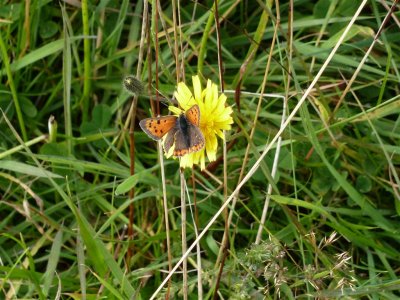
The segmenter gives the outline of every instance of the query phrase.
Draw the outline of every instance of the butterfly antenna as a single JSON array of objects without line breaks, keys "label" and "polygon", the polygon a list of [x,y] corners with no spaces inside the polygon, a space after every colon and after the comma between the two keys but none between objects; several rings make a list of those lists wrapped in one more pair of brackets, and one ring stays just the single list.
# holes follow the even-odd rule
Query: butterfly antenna
[{"label": "butterfly antenna", "polygon": [[159,90],[157,89],[153,86],[152,86],[154,89],[158,91],[158,93],[163,97],[157,101],[159,101],[159,102],[167,107],[172,104],[178,104],[178,102],[173,95],[172,99],[169,98],[165,95]]}]

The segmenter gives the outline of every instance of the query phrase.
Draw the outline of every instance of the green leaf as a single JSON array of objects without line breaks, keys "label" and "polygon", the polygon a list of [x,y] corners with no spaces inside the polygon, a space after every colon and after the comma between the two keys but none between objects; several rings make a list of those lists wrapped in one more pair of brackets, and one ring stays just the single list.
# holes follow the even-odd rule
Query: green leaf
[{"label": "green leaf", "polygon": [[332,187],[332,182],[335,182],[334,181],[330,173],[326,172],[322,171],[324,170],[319,171],[317,168],[313,175],[311,186],[311,189],[315,192],[320,195],[325,195]]},{"label": "green leaf", "polygon": [[37,109],[35,105],[27,98],[25,97],[20,97],[20,101],[21,107],[22,112],[27,116],[31,118],[34,118],[37,114]]},{"label": "green leaf", "polygon": [[324,18],[326,15],[331,3],[331,0],[320,0],[314,5],[313,10],[313,14],[315,18]]},{"label": "green leaf", "polygon": [[63,228],[61,226],[61,228],[57,233],[52,243],[52,245],[50,253],[47,261],[47,265],[45,275],[44,273],[43,293],[47,296],[53,280],[56,271],[60,256],[62,243],[63,232]]},{"label": "green leaf", "polygon": [[212,234],[213,233],[211,233],[206,236],[206,242],[211,251],[216,255],[218,255],[219,251],[219,247]]},{"label": "green leaf", "polygon": [[97,125],[97,127],[103,129],[108,127],[112,116],[110,107],[104,104],[99,104],[94,107],[92,116],[92,120],[93,124]]},{"label": "green leaf", "polygon": [[[66,142],[57,143],[53,142],[51,143],[47,143],[43,145],[40,149],[40,154],[47,155],[55,157],[69,158],[73,161],[74,157],[68,154],[68,150]],[[54,172],[63,176],[61,177],[70,176],[77,171],[83,174],[84,170],[81,166],[72,163],[66,164],[68,163],[59,163],[51,162],[53,172]]]},{"label": "green leaf", "polygon": [[41,38],[46,39],[54,36],[60,29],[58,24],[50,20],[47,20],[47,21],[39,23],[39,33],[41,37]]},{"label": "green leaf", "polygon": [[[80,131],[82,136],[88,136],[93,134],[97,134],[100,132],[102,132],[109,127],[109,124],[112,116],[110,107],[104,104],[96,105],[93,111],[92,115],[92,119],[90,122],[86,121],[82,122],[80,127]],[[99,148],[106,147],[107,144],[101,135],[98,140],[94,141],[94,145]]]},{"label": "green leaf", "polygon": [[356,189],[362,193],[366,193],[372,190],[372,183],[371,179],[367,176],[363,175],[359,175],[361,176],[358,176],[356,182]]},{"label": "green leaf", "polygon": [[116,195],[120,195],[125,193],[136,186],[139,182],[148,184],[154,186],[158,186],[159,183],[155,176],[150,173],[150,170],[145,170],[131,176],[126,179],[120,184],[117,187],[115,193]]},{"label": "green leaf", "polygon": [[[21,69],[42,59],[48,56],[61,51],[63,47],[63,43],[64,43],[63,39],[59,39],[61,40],[54,41],[47,44],[42,47],[36,49],[21,58],[10,64],[11,71],[14,72]],[[5,68],[4,68],[0,70],[0,76],[1,76],[6,74],[6,72]]]},{"label": "green leaf", "polygon": [[[282,147],[280,151],[279,167],[285,170],[291,171],[296,168],[297,163],[296,156],[291,153],[287,148],[283,147]],[[271,165],[271,170],[272,168],[272,163]]]},{"label": "green leaf", "polygon": [[[344,40],[344,42],[348,41],[355,37],[355,36],[359,35],[363,38],[373,38],[374,36],[374,32],[370,27],[355,25],[353,25],[347,34]],[[346,28],[342,28],[340,31],[335,34],[330,38],[328,40],[321,44],[321,47],[326,49],[329,48],[329,49],[334,47],[340,38],[343,33],[345,29]]]},{"label": "green leaf", "polygon": [[8,160],[0,160],[0,169],[3,169],[11,171],[18,173],[21,173],[26,175],[30,175],[35,177],[46,178],[50,177],[51,178],[61,178],[63,177],[59,175],[42,169],[37,167],[16,161]]},{"label": "green leaf", "polygon": [[[17,60],[10,64],[10,68],[12,72],[25,68],[25,67],[34,63],[46,57],[61,51],[64,45],[64,39],[60,39],[46,44],[42,47],[36,49],[30,52],[26,55]],[[4,68],[0,70],[0,76],[6,75],[6,69]],[[69,38],[71,39],[71,41],[82,39],[82,37]]]}]

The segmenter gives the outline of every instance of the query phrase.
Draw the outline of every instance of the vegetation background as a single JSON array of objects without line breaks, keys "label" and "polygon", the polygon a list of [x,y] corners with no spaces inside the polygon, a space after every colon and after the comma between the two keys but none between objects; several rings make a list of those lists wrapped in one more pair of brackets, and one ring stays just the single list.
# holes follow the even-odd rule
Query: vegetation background
[{"label": "vegetation background", "polygon": [[[400,18],[398,1],[371,0],[211,1],[55,1],[45,0],[15,1],[0,0],[0,293],[4,299],[140,299],[158,298],[211,299],[302,299],[395,299],[400,297],[399,169],[400,107]],[[226,156],[221,142],[219,150],[220,159],[202,172],[197,168],[180,172],[177,160],[160,159],[156,144],[139,129],[137,121],[152,114],[150,100],[167,115],[166,99],[171,99],[177,83],[184,80],[191,87],[191,77],[200,74],[204,86],[208,78],[223,88],[233,109],[235,123],[231,131],[226,133]],[[146,84],[140,97],[132,96],[122,88],[122,78],[132,73]],[[201,240],[185,260],[182,255],[200,233]],[[179,266],[168,282],[163,281],[179,260]],[[181,199],[193,205],[181,207]],[[133,160],[135,175],[130,177]]]}]

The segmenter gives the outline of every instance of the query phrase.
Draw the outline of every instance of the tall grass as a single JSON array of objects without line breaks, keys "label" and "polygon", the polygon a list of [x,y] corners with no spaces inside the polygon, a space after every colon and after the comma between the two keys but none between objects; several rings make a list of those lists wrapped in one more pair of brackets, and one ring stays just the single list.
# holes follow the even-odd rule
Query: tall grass
[{"label": "tall grass", "polygon": [[[0,6],[0,293],[4,299],[159,299],[276,299],[312,298],[393,299],[400,297],[399,260],[399,162],[400,62],[398,1],[237,1],[173,2],[151,1],[135,2],[123,0],[103,2],[3,1]],[[206,169],[179,170],[179,160],[163,158],[161,145],[153,142],[139,128],[138,121],[151,115],[168,114],[167,106],[176,103],[172,96],[178,82],[183,81],[191,87],[191,77],[200,74],[203,85],[211,78],[227,96],[235,123],[220,144],[217,161],[207,164]],[[129,73],[144,82],[144,93],[131,95],[123,89],[122,80]]]}]

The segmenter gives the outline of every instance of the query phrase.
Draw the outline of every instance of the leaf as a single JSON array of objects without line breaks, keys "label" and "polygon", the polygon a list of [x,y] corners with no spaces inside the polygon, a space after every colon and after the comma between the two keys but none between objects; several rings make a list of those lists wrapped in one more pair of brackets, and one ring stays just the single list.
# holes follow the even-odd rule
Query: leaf
[{"label": "leaf", "polygon": [[[60,39],[49,43],[40,48],[35,49],[26,55],[10,64],[11,71],[14,72],[34,63],[46,57],[61,51],[64,45],[64,39]],[[0,76],[6,75],[6,70],[4,66],[4,68],[0,70]],[[71,37],[71,41],[82,39],[82,37]]]},{"label": "leaf", "polygon": [[[373,38],[374,36],[374,32],[370,27],[355,25],[353,25],[350,29],[345,38],[343,42],[349,41],[350,40],[356,36],[359,35],[364,38]],[[334,47],[340,38],[346,28],[342,28],[342,29],[327,40],[323,43],[321,44],[321,48],[329,49]]]},{"label": "leaf", "polygon": [[126,179],[120,184],[118,186],[116,189],[115,194],[117,195],[124,194],[136,186],[138,182],[144,183],[155,186],[158,186],[158,181],[157,181],[155,176],[151,175],[150,171],[149,170],[145,170],[131,176]]},{"label": "leaf", "polygon": [[372,183],[371,179],[367,176],[363,175],[359,175],[361,176],[358,176],[356,182],[356,189],[362,193],[366,193],[372,190]]},{"label": "leaf", "polygon": [[52,243],[52,245],[50,253],[47,262],[46,272],[45,272],[43,277],[44,281],[43,286],[43,291],[46,296],[50,293],[48,293],[52,283],[57,267],[59,261],[61,250],[63,233],[63,229],[61,226],[61,228],[57,233]]},{"label": "leaf", "polygon": [[364,121],[368,119],[372,120],[382,118],[389,115],[394,114],[398,115],[400,112],[400,101],[398,96],[396,96],[396,97],[392,99],[385,102],[378,106],[375,106],[366,111],[366,113],[363,112],[356,115],[351,116],[351,117],[347,119],[353,122],[359,122]]},{"label": "leaf", "polygon": [[[47,143],[43,145],[40,149],[40,154],[52,156],[54,157],[71,158],[71,160],[74,160],[74,157],[68,154],[68,150],[66,142],[57,143],[53,142],[51,143]],[[52,171],[59,174],[63,177],[67,176],[71,176],[74,172],[78,172],[82,174],[84,173],[84,168],[72,163],[68,164],[62,163],[51,163]]]},{"label": "leaf", "polygon": [[[15,72],[16,71],[22,69],[27,66],[36,62],[48,56],[61,51],[63,47],[63,43],[64,43],[63,39],[61,39],[56,41],[52,42],[49,43],[44,46],[33,51],[12,63],[10,65],[11,71]],[[0,76],[5,75],[6,73],[6,69],[4,68],[0,70]]]},{"label": "leaf", "polygon": [[325,18],[326,15],[331,3],[331,0],[320,0],[314,5],[313,10],[313,14],[315,18]]},{"label": "leaf", "polygon": [[206,242],[211,251],[216,255],[218,255],[219,251],[219,249],[218,245],[213,236],[212,233],[211,233],[206,236]]},{"label": "leaf", "polygon": [[[295,40],[294,44],[297,49],[306,57],[310,57],[315,56],[317,59],[324,60],[328,57],[330,48],[320,47],[322,48],[315,47],[309,44],[306,44]],[[339,54],[336,54],[332,59],[332,65],[334,65],[333,62],[339,65],[343,68],[348,67],[357,68],[360,62],[351,57]],[[363,67],[363,70],[382,77],[386,76],[386,73],[378,68],[370,66],[365,64]],[[397,77],[390,74],[386,77],[391,80],[397,80]]]},{"label": "leaf", "polygon": [[108,127],[112,116],[110,107],[104,104],[99,104],[94,107],[92,117],[92,122],[100,128],[103,129]]},{"label": "leaf", "polygon": [[60,29],[57,23],[54,22],[50,20],[47,20],[47,21],[39,23],[39,33],[41,37],[41,38],[45,39],[53,37]]},{"label": "leaf", "polygon": [[75,169],[83,170],[85,172],[93,172],[97,174],[102,173],[109,174],[109,173],[113,174],[117,176],[124,177],[129,176],[129,170],[117,164],[110,164],[98,163],[80,160],[72,157],[57,156],[49,155],[37,155],[37,158],[44,160],[49,162],[56,163],[63,165],[67,165],[72,167]]},{"label": "leaf", "polygon": [[80,127],[80,132],[82,136],[87,136],[91,134],[98,133],[99,131],[99,127],[93,122],[83,121]]},{"label": "leaf", "polygon": [[311,190],[312,190],[320,195],[324,195],[329,192],[332,187],[332,184],[334,181],[330,173],[323,170],[319,171],[317,168],[313,175],[311,186]]},{"label": "leaf", "polygon": [[[95,106],[92,113],[92,118],[90,122],[82,122],[80,127],[80,131],[82,136],[88,136],[93,134],[97,134],[102,132],[109,127],[109,124],[112,116],[110,107],[104,104],[100,104]],[[99,148],[108,146],[104,139],[100,137],[101,138],[93,142],[95,146]]]},{"label": "leaf", "polygon": [[29,99],[25,97],[21,97],[20,99],[21,109],[25,115],[31,118],[34,118],[37,114],[37,109],[35,105]]},{"label": "leaf", "polygon": [[37,167],[16,161],[8,160],[0,160],[0,169],[10,170],[11,171],[24,174],[42,178],[61,178],[63,177],[59,175],[42,169]]},{"label": "leaf", "polygon": [[66,143],[45,143],[40,149],[40,154],[46,155],[50,155],[66,157],[68,154],[68,150],[65,144]]}]

